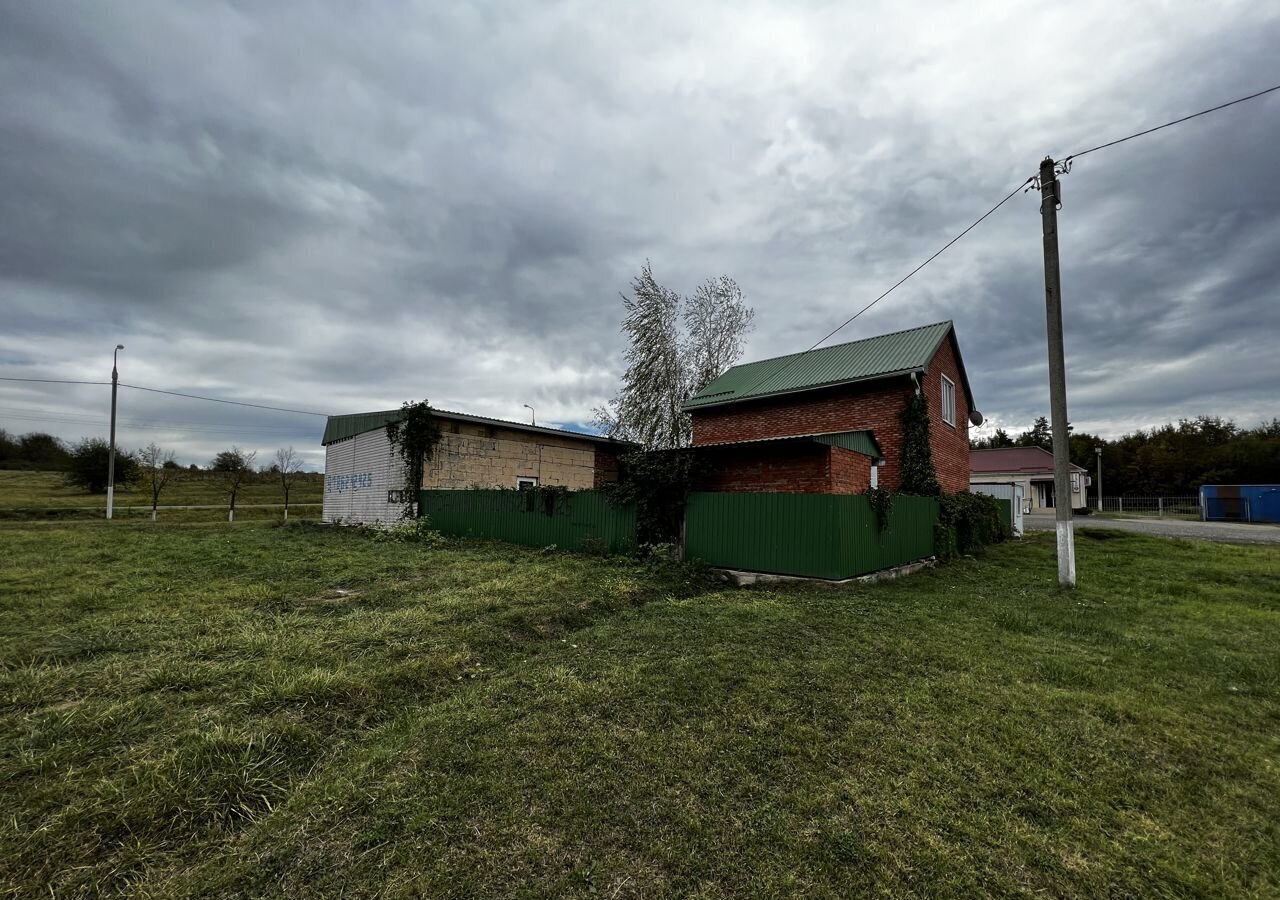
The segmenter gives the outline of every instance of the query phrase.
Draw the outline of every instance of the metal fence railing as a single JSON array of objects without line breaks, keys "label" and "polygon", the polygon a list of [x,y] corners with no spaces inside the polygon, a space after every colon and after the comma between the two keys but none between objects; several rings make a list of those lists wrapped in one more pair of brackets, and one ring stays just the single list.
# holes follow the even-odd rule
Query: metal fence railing
[{"label": "metal fence railing", "polygon": [[[1169,496],[1109,496],[1103,495],[1102,512],[1136,516],[1174,517],[1183,518],[1200,518],[1199,498],[1195,495]],[[1090,496],[1088,505],[1091,510],[1097,511],[1097,496]]]}]

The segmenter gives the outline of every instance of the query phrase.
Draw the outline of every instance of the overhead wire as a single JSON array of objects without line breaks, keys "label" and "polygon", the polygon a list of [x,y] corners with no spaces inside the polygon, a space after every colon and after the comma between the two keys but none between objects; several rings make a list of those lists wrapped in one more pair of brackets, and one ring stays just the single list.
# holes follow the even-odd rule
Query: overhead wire
[{"label": "overhead wire", "polygon": [[[816,349],[890,294],[962,238],[1016,195],[1035,182],[1037,176],[1032,176],[1022,183],[900,280],[856,312],[838,326],[805,350],[788,356],[785,363],[774,371],[769,372],[745,391],[735,392],[738,396],[748,396],[763,383],[777,377],[796,361]],[[1280,85],[1276,85],[1147,129],[1079,151],[1062,158],[1061,162],[1066,164],[1084,155],[1108,148],[1266,95],[1280,90]]]},{"label": "overhead wire", "polygon": [[0,376],[0,381],[34,383],[58,384],[95,385],[105,385],[109,386],[111,382],[99,381],[90,381],[72,380],[28,378],[20,377]]},{"label": "overhead wire", "polygon": [[763,383],[780,375],[792,364],[802,357],[816,349],[878,303],[935,260],[1034,181],[1034,175],[1023,181],[994,205],[949,240],[939,249],[878,296],[872,300],[804,351],[788,356],[785,364],[770,372],[758,380],[747,391],[735,392],[740,396],[747,396]]},{"label": "overhead wire", "polygon": [[[805,350],[788,356],[784,364],[761,378],[745,391],[737,392],[739,396],[747,396],[766,381],[778,376],[794,363],[823,344],[858,318],[935,260],[1020,192],[1035,182],[1036,175],[1024,181],[903,277]],[[1061,163],[1066,164],[1085,155],[1115,146],[1272,93],[1280,90],[1280,85],[1276,85],[1196,112],[1062,157]],[[204,401],[286,413],[327,417],[329,413],[243,402],[135,385],[120,382],[119,387]],[[56,379],[46,379],[0,376],[0,381],[24,383],[69,384],[104,386],[111,382]]]},{"label": "overhead wire", "polygon": [[[230,423],[179,423],[117,419],[117,425],[123,428],[156,431],[186,431],[210,433],[245,434],[251,433],[264,435],[279,434],[299,434],[306,431],[307,426],[238,425]],[[44,413],[37,410],[8,408],[0,407],[0,421],[14,420],[104,426],[110,424],[108,419],[80,413],[59,411]]]},{"label": "overhead wire", "polygon": [[[259,404],[211,397],[118,382],[120,387],[199,400],[273,411],[327,417],[329,413]],[[0,376],[0,381],[27,383],[68,384],[109,386],[112,382],[56,379],[46,379]]]},{"label": "overhead wire", "polygon": [[1072,154],[1062,158],[1063,164],[1087,154],[1111,147],[1191,120],[1244,102],[1249,101],[1280,90],[1280,84],[1265,89],[1164,123]]},{"label": "overhead wire", "polygon": [[149,392],[206,401],[273,411],[327,417],[331,414],[318,411],[279,407],[196,395],[180,392],[147,387],[119,382],[120,387]]}]

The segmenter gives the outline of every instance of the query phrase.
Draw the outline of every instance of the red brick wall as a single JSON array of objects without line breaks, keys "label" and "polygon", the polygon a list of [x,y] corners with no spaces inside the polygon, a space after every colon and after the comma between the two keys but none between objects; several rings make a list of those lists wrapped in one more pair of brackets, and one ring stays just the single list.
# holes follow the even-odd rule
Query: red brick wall
[{"label": "red brick wall", "polygon": [[614,448],[597,444],[594,453],[594,488],[599,489],[607,483],[617,481],[619,476],[619,454]]},{"label": "red brick wall", "polygon": [[828,446],[818,444],[800,444],[784,447],[750,446],[738,448],[725,448],[703,451],[711,472],[697,489],[706,491],[743,492],[831,493],[831,481]]},{"label": "red brick wall", "polygon": [[[934,465],[939,482],[945,491],[951,492],[968,491],[970,475],[969,468],[968,420],[970,409],[965,395],[953,346],[953,339],[949,338],[938,349],[924,378],[924,388],[928,403],[931,426],[931,448]],[[941,374],[946,374],[955,385],[956,403],[956,419],[954,427],[942,421]]]},{"label": "red brick wall", "polygon": [[[887,459],[879,474],[879,487],[896,490],[900,481],[902,445],[901,409],[912,388],[910,379],[906,376],[840,388],[807,392],[693,412],[693,442],[697,444],[847,430],[871,430]],[[968,490],[968,408],[950,337],[939,349],[922,380],[931,418],[931,449],[940,484],[948,491]],[[946,373],[956,385],[957,422],[954,427],[941,422],[941,374]]]},{"label": "red brick wall", "polygon": [[831,447],[829,460],[830,480],[830,492],[838,494],[853,494],[864,493],[870,486],[871,459],[859,453],[838,447]]}]

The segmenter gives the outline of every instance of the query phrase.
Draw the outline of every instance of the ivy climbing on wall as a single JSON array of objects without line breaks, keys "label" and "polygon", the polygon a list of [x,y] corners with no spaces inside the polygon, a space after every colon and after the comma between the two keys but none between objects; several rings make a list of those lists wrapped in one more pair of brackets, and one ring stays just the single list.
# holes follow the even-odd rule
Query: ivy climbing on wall
[{"label": "ivy climbing on wall", "polygon": [[405,476],[402,519],[409,520],[416,516],[418,492],[421,488],[426,461],[433,457],[435,449],[441,438],[441,431],[432,413],[428,400],[417,402],[405,402],[402,407],[402,418],[386,423],[386,433],[389,441],[405,464]]},{"label": "ivy climbing on wall", "polygon": [[920,390],[913,392],[900,414],[904,433],[902,456],[902,470],[899,492],[912,495],[938,497],[941,491],[933,463],[929,438],[930,424],[927,399]]}]

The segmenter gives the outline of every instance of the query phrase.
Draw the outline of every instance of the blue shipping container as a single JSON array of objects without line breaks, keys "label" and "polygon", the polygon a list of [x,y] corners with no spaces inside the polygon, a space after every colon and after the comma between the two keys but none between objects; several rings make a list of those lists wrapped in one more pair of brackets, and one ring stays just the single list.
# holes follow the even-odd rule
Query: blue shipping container
[{"label": "blue shipping container", "polygon": [[1201,520],[1218,520],[1280,523],[1280,485],[1205,485],[1199,489]]}]

